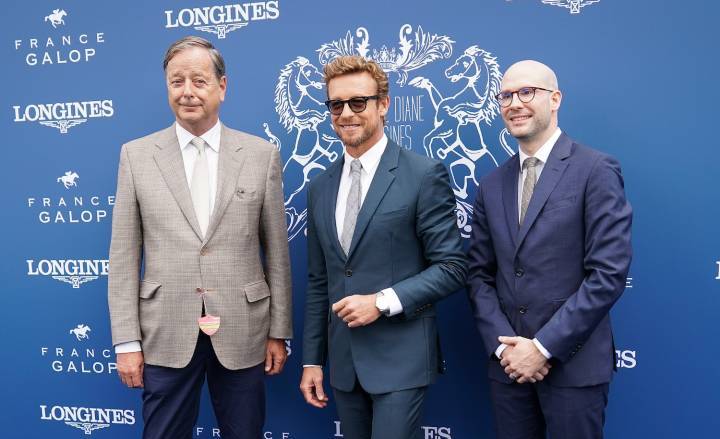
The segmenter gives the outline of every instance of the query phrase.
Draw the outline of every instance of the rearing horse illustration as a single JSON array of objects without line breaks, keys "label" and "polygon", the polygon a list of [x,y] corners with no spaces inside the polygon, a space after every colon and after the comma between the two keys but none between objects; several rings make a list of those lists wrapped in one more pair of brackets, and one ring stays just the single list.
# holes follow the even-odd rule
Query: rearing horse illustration
[{"label": "rearing horse illustration", "polygon": [[[284,173],[289,172],[293,175],[302,174],[303,177],[298,187],[292,191],[286,201],[286,206],[290,204],[295,195],[302,191],[309,180],[312,172],[325,170],[329,162],[334,162],[339,156],[338,152],[330,151],[321,145],[318,125],[327,119],[328,113],[324,105],[323,78],[318,69],[305,58],[300,56],[282,69],[275,91],[275,109],[279,116],[281,123],[289,134],[293,129],[297,131],[292,153],[284,165]],[[289,168],[300,168],[295,170]]]},{"label": "rearing horse illustration", "polygon": [[453,83],[464,81],[464,87],[452,96],[444,97],[429,79],[422,77],[413,78],[409,84],[427,91],[435,109],[434,128],[424,136],[423,144],[428,156],[450,161],[450,167],[456,196],[464,200],[468,195],[469,184],[478,185],[478,178],[476,174],[477,162],[482,159],[489,161],[488,166],[496,167],[508,156],[513,154],[512,150],[501,140],[501,148],[485,142],[481,126],[483,122],[489,126],[499,113],[499,105],[492,97],[500,91],[501,74],[496,58],[475,44],[465,50],[445,72],[445,76]]}]

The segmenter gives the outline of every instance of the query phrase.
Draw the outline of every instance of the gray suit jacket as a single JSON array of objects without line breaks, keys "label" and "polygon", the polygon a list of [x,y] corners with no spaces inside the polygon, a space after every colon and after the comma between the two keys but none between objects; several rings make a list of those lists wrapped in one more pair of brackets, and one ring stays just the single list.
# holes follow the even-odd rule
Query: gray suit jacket
[{"label": "gray suit jacket", "polygon": [[281,165],[278,150],[262,139],[222,126],[216,199],[205,238],[201,239],[174,125],[163,130],[123,145],[119,165],[117,191],[113,215],[108,298],[111,320],[113,344],[141,340],[146,364],[179,368],[188,364],[193,354],[199,331],[197,319],[201,316],[202,299],[198,292],[205,290],[207,313],[221,317],[220,329],[211,338],[214,350],[222,365],[233,370],[257,365],[264,360],[267,337],[289,339],[292,335],[291,291],[287,233],[283,202]]}]

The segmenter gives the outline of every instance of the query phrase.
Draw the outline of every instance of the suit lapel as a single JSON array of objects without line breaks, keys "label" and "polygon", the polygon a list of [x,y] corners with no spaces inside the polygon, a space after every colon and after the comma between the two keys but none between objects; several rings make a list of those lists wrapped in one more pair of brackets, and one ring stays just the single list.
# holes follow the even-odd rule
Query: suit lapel
[{"label": "suit lapel", "polygon": [[333,246],[343,261],[346,257],[342,249],[337,232],[337,227],[335,215],[338,191],[344,163],[344,157],[336,161],[328,170],[326,176],[327,180],[324,186],[322,205],[324,219],[326,223],[326,230],[328,230],[329,237],[332,242]]},{"label": "suit lapel", "polygon": [[352,255],[367,227],[373,215],[395,178],[394,174],[391,171],[397,167],[400,148],[388,139],[387,147],[381,158],[374,176],[360,210],[358,216],[348,256],[348,260]]},{"label": "suit lapel", "polygon": [[519,214],[518,211],[518,197],[519,161],[519,154],[515,154],[504,166],[503,171],[503,180],[502,184],[503,190],[502,196],[506,220],[513,243],[516,244],[518,229]]},{"label": "suit lapel", "polygon": [[525,218],[523,223],[519,230],[516,249],[519,249],[542,208],[559,181],[568,165],[567,159],[571,151],[572,142],[568,136],[563,133],[554,146],[540,176],[535,188],[527,210]]},{"label": "suit lapel", "polygon": [[243,148],[238,138],[222,124],[221,131],[218,165],[217,187],[216,196],[213,210],[205,237],[204,242],[209,241],[216,229],[236,189],[237,180],[244,162],[245,158],[242,152]]},{"label": "suit lapel", "polygon": [[183,160],[174,125],[162,132],[156,144],[158,149],[154,155],[154,158],[164,180],[186,219],[200,240],[202,236],[195,212],[185,172]]}]

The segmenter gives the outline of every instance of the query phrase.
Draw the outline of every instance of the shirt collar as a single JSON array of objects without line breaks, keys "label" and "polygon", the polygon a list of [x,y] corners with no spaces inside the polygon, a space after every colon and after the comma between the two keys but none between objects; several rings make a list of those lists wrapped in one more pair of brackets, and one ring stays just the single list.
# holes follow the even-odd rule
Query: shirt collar
[{"label": "shirt collar", "polygon": [[[358,158],[360,160],[363,170],[369,174],[373,175],[386,148],[388,141],[387,136],[383,134],[382,138],[367,151]],[[343,168],[345,172],[349,173],[350,168],[350,164],[354,158],[345,152],[344,164]]]},{"label": "shirt collar", "polygon": [[[559,138],[562,132],[560,128],[556,128],[555,132],[551,135],[549,139],[537,150],[534,156],[536,158],[543,164],[546,163],[553,148],[555,144]],[[521,148],[518,148],[519,150],[520,168],[522,173],[522,165],[529,156],[523,152]]]},{"label": "shirt collar", "polygon": [[[221,124],[219,119],[214,126],[200,136],[213,151],[219,152],[221,129]],[[176,122],[175,125],[177,138],[181,150],[185,149],[196,136],[188,131]]]}]

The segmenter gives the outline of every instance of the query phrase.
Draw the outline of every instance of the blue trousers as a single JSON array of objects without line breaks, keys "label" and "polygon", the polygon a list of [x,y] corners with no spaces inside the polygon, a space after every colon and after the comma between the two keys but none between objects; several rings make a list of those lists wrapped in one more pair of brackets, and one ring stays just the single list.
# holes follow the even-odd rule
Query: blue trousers
[{"label": "blue trousers", "polygon": [[365,391],[356,380],[355,388],[350,392],[341,391],[333,388],[337,410],[342,426],[342,431],[344,439],[421,439],[421,415],[426,387],[405,390],[381,394],[370,394]]},{"label": "blue trousers", "polygon": [[519,384],[515,383],[508,384],[490,380],[490,393],[496,424],[498,439],[544,439],[548,437],[552,439],[602,439],[609,388],[608,383],[586,387],[561,387],[551,386],[544,382]]},{"label": "blue trousers", "polygon": [[143,376],[144,383],[143,398],[144,439],[191,439],[193,429],[198,417],[201,390],[206,377],[213,406],[223,439],[258,439],[262,437],[262,429],[265,418],[265,401],[264,370],[263,363],[247,369],[231,370],[224,368],[217,359],[208,336],[200,333],[194,354],[189,364],[183,368],[172,368],[149,365],[145,365]]}]

